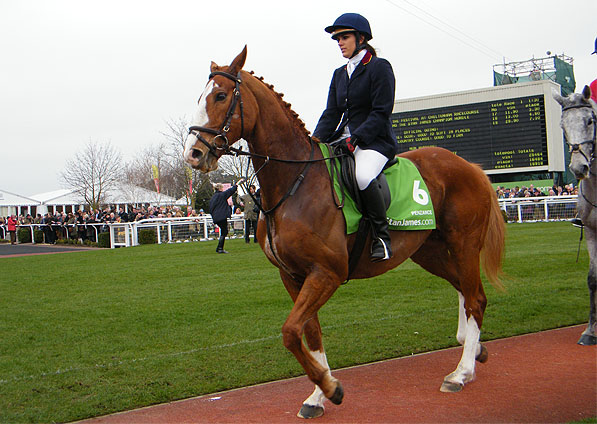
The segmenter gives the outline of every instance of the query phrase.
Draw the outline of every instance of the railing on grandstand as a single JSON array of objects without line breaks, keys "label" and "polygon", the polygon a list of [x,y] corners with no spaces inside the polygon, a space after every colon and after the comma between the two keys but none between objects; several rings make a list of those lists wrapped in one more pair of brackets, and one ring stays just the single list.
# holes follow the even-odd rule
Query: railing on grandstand
[{"label": "railing on grandstand", "polygon": [[577,199],[577,195],[568,195],[566,196],[532,197],[518,198],[498,199],[501,209],[506,212],[508,222],[516,222],[520,223],[525,222],[552,221],[570,220],[576,216],[577,212],[576,207]]}]

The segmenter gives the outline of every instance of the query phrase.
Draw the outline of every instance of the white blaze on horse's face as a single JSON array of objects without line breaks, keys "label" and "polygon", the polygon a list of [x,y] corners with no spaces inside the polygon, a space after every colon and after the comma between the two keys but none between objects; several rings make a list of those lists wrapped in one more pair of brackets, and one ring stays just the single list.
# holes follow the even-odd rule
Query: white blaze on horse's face
[{"label": "white blaze on horse's face", "polygon": [[[207,98],[218,85],[211,79],[206,86],[206,87],[199,99],[198,106],[190,126],[198,126],[205,127],[209,121],[209,117],[207,111]],[[192,165],[198,160],[192,157],[192,149],[198,140],[195,134],[189,133],[186,139],[185,144],[184,157],[186,161]]]}]

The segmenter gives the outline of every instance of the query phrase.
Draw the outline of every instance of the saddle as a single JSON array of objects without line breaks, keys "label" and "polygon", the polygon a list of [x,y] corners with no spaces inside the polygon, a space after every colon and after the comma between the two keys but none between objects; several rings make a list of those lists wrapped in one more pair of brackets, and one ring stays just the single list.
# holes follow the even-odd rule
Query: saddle
[{"label": "saddle", "polygon": [[[349,270],[347,278],[344,284],[348,282],[353,272],[356,267],[364,249],[366,241],[371,231],[371,224],[365,212],[362,198],[356,181],[355,160],[353,153],[348,147],[345,138],[329,144],[331,150],[338,159],[339,172],[338,179],[340,183],[341,192],[340,205],[337,206],[342,208],[344,201],[344,194],[346,191],[354,201],[357,208],[362,215],[362,217],[359,223],[355,241],[349,255]],[[391,195],[387,179],[383,171],[397,163],[397,157],[387,162],[382,171],[376,178],[381,188],[386,209],[388,208],[391,202]],[[338,171],[336,167],[331,166],[332,172]]]},{"label": "saddle", "polygon": [[[347,146],[345,138],[329,144],[332,151],[338,158],[339,168],[339,177],[342,193],[347,192],[354,201],[359,211],[365,216],[363,204],[356,180],[355,165],[355,160],[354,156]],[[390,207],[391,195],[387,179],[383,171],[396,164],[398,160],[396,157],[387,162],[382,171],[376,178],[381,187],[386,208]],[[343,204],[343,198],[339,201]]]}]

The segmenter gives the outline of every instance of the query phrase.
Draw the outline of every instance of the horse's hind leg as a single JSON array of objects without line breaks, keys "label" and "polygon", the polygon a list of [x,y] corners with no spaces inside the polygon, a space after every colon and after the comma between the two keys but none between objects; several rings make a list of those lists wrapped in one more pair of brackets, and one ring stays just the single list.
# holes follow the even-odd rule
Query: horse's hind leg
[{"label": "horse's hind leg", "polygon": [[475,360],[477,359],[482,362],[486,361],[487,357],[487,351],[482,346],[479,341],[482,318],[486,303],[486,299],[481,285],[476,289],[467,285],[463,289],[464,305],[466,321],[465,330],[461,330],[459,325],[460,340],[464,332],[463,351],[461,359],[455,371],[446,376],[440,390],[444,392],[453,392],[460,391],[465,384],[475,379]]},{"label": "horse's hind leg", "polygon": [[596,232],[588,229],[587,234],[587,246],[589,251],[590,265],[587,281],[589,290],[590,302],[590,310],[588,326],[579,339],[578,344],[583,345],[597,345],[597,300],[596,296],[597,288],[597,247]]},{"label": "horse's hind leg", "polygon": [[[459,310],[459,315],[457,335],[457,341],[463,346],[466,340],[468,322],[468,318],[466,313],[465,304],[465,299],[461,292],[458,290]],[[478,362],[485,363],[488,359],[488,352],[484,345],[479,342],[475,358]]]},{"label": "horse's hind leg", "polygon": [[440,390],[446,392],[460,391],[465,383],[472,381],[475,375],[475,360],[485,362],[488,357],[487,351],[479,342],[481,324],[486,304],[486,299],[480,277],[478,254],[475,250],[470,248],[466,251],[462,244],[456,249],[448,249],[445,243],[439,239],[428,240],[422,248],[412,256],[413,260],[428,271],[449,281],[458,290],[459,306],[459,315],[457,337],[458,342],[464,345],[462,357],[457,369],[445,378]]}]

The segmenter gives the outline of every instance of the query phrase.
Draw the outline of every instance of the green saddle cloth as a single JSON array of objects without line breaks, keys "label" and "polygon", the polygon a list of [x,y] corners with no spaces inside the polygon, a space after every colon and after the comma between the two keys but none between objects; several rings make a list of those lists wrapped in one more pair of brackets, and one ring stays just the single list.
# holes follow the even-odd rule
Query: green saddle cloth
[{"label": "green saddle cloth", "polygon": [[[391,230],[427,230],[436,228],[436,221],[432,202],[427,187],[416,166],[409,159],[398,157],[397,163],[384,171],[389,187],[391,196],[391,202],[387,212],[387,218]],[[356,232],[362,215],[357,208],[355,202],[344,189],[344,201],[343,212],[347,227],[347,235]],[[334,171],[334,189],[340,200],[341,198],[340,184],[336,177],[340,173]],[[325,158],[330,157],[330,152],[328,144],[318,143]],[[339,164],[337,160],[326,161],[329,173],[332,165],[339,171]]]}]

